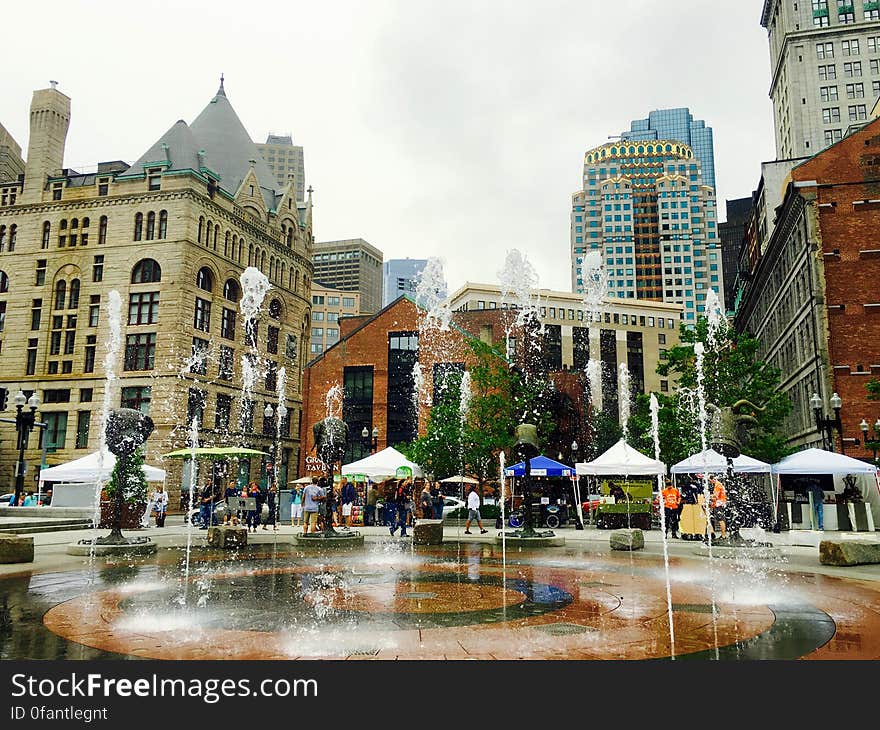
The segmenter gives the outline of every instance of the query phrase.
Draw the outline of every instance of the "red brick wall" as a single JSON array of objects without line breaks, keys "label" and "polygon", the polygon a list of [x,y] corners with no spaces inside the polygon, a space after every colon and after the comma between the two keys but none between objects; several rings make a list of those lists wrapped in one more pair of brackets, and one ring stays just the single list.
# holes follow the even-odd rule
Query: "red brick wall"
[{"label": "red brick wall", "polygon": [[[855,201],[880,200],[880,119],[793,170],[792,177],[795,181],[817,181],[820,186],[816,190],[821,238],[819,255],[824,263],[826,304],[828,313],[830,336],[829,348],[834,388],[843,400],[842,416],[845,438],[862,438],[858,425],[863,418],[872,426],[880,414],[880,401],[868,401],[865,383],[880,375],[880,339],[880,307],[864,306],[871,303],[880,304],[880,256],[864,252],[880,249],[880,203],[854,205]],[[869,457],[873,454],[849,442],[846,451],[852,457]]]}]

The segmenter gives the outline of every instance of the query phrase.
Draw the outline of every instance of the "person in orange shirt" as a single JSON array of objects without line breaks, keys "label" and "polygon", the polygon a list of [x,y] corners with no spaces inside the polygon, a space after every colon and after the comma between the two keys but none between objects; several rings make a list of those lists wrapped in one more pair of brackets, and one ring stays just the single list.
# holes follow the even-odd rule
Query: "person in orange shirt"
[{"label": "person in orange shirt", "polygon": [[712,478],[710,482],[713,488],[710,504],[712,511],[713,520],[718,527],[721,535],[721,539],[726,538],[726,518],[727,496],[726,490],[723,484],[717,478]]},{"label": "person in orange shirt", "polygon": [[663,504],[665,523],[665,530],[667,538],[671,534],[673,538],[678,539],[678,528],[682,496],[680,491],[671,482],[667,481],[666,486],[661,493],[661,497]]}]

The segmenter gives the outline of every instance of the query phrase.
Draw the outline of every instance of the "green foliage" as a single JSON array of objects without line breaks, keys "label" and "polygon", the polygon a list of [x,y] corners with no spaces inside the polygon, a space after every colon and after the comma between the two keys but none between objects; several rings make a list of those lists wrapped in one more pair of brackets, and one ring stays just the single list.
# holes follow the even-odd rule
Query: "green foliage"
[{"label": "green foliage", "polygon": [[880,400],[880,380],[876,379],[872,379],[866,383],[866,388],[869,394],[868,396],[868,400]]},{"label": "green foliage", "polygon": [[[747,433],[743,451],[749,455],[770,463],[776,462],[792,451],[785,445],[784,421],[792,407],[788,395],[776,390],[780,380],[780,371],[757,358],[758,341],[747,334],[728,329],[720,334],[714,348],[707,345],[704,357],[704,389],[706,402],[721,407],[732,406],[743,398],[764,409],[754,413],[759,425]],[[671,397],[658,393],[661,458],[670,465],[702,449],[696,394],[698,377],[693,342],[708,342],[708,322],[702,317],[693,329],[681,328],[681,344],[669,349],[667,359],[658,366],[657,373],[665,377],[678,378],[678,392]],[[634,441],[645,438],[645,421],[637,417],[631,424]],[[650,432],[650,419],[646,424]]]},{"label": "green foliage", "polygon": [[143,452],[139,449],[130,457],[126,460],[118,458],[111,474],[111,478],[105,489],[109,501],[115,500],[116,491],[119,484],[123,484],[123,493],[126,504],[141,504],[147,502],[147,481],[143,471],[144,457]]}]

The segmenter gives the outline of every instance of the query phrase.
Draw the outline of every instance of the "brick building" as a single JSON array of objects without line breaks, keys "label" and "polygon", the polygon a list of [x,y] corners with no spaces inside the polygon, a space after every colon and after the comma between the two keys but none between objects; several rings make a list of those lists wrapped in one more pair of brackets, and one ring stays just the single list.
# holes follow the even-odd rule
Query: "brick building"
[{"label": "brick building", "polygon": [[847,454],[861,458],[873,456],[861,443],[860,421],[875,422],[880,414],[880,402],[867,400],[866,382],[880,375],[880,246],[876,241],[880,222],[880,120],[876,120],[792,169],[767,247],[754,260],[743,287],[735,321],[738,330],[752,332],[761,342],[759,356],[781,369],[783,378],[780,388],[789,393],[795,406],[786,426],[793,447],[822,446],[822,434],[817,430],[810,399],[815,392],[825,401],[825,412],[833,391],[841,395],[844,444]]},{"label": "brick building", "polygon": [[[186,425],[194,415],[200,418],[202,443],[239,443],[271,452],[275,439],[274,421],[263,416],[266,403],[277,405],[277,373],[286,368],[286,404],[293,426],[283,423],[279,459],[282,474],[297,463],[301,370],[306,360],[311,306],[311,203],[297,203],[292,182],[280,190],[226,96],[223,83],[191,125],[179,119],[131,165],[123,162],[102,163],[89,173],[63,168],[65,142],[70,119],[70,99],[54,87],[34,92],[26,167],[23,177],[0,182],[7,191],[0,204],[0,387],[40,394],[39,418],[50,425],[40,440],[33,434],[26,458],[29,464],[40,464],[39,440],[47,446],[49,466],[82,456],[98,447],[105,376],[102,360],[110,332],[106,307],[109,291],[118,290],[122,300],[122,341],[111,405],[138,408],[152,417],[157,427],[147,444],[147,462],[157,463],[160,454],[186,445]],[[239,318],[239,276],[250,265],[266,273],[272,285],[256,329],[247,337]],[[0,485],[11,483],[16,454],[10,425],[0,434]],[[242,357],[255,355],[261,372],[249,402],[242,400]],[[178,460],[166,461],[169,491],[175,494],[189,473]],[[262,463],[240,465],[253,477],[261,475]]]}]

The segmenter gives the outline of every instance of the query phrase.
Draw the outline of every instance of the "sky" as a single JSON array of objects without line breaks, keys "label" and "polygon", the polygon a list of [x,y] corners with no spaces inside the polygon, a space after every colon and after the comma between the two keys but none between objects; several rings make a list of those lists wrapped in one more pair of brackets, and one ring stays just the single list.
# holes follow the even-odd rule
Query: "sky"
[{"label": "sky", "polygon": [[322,2],[146,0],[42,0],[3,8],[5,72],[0,75],[0,121],[26,151],[31,93],[54,79],[73,102],[64,166],[81,169],[108,159],[135,160],[179,118],[191,122],[215,93],[223,72],[227,96],[256,143],[270,133],[291,135],[304,150],[307,183],[314,187],[314,233],[317,241],[363,237],[390,258],[442,258],[450,293],[467,281],[496,283],[508,250],[520,249],[537,269],[541,287],[568,291],[570,197],[580,186],[584,151],[604,143],[655,109],[685,106],[714,129],[719,220],[725,219],[724,200],[748,196],[758,183],[761,161],[775,158],[767,35],[759,23],[763,0],[613,0],[326,0]]}]

